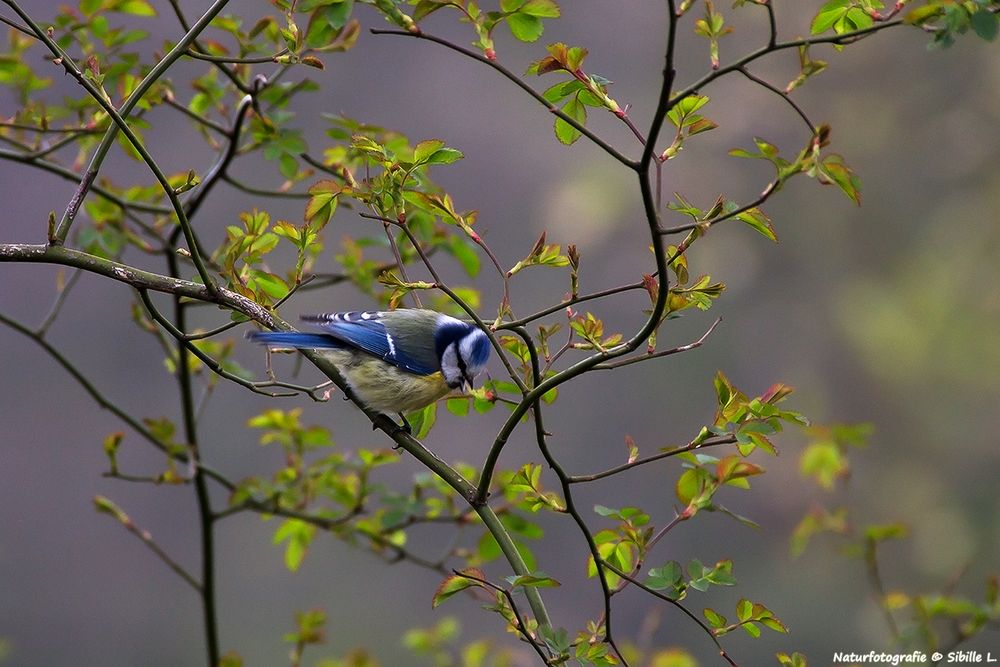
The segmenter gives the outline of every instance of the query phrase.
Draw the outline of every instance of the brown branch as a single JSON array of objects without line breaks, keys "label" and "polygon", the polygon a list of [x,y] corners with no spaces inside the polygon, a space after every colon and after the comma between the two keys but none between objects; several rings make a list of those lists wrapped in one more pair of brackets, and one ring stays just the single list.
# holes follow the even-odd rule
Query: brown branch
[{"label": "brown branch", "polygon": [[699,625],[712,640],[716,647],[720,656],[732,667],[738,667],[737,663],[730,657],[710,628],[698,617],[679,602],[647,586],[606,561],[604,561],[605,566],[617,575],[635,585],[642,590],[655,597],[669,603],[680,610],[692,620]]},{"label": "brown branch", "polygon": [[777,95],[790,105],[806,124],[810,131],[811,135],[816,136],[817,132],[816,127],[802,109],[790,96],[787,92],[780,89],[766,81],[752,74],[745,67],[741,67],[737,70],[748,79],[754,82]]},{"label": "brown branch", "polygon": [[392,35],[410,37],[429,41],[439,44],[490,67],[512,82],[536,100],[552,114],[561,119],[622,164],[634,169],[638,164],[626,157],[575,119],[553,105],[515,74],[504,66],[472,50],[449,41],[422,31],[416,33],[403,30],[387,29],[370,29],[371,33],[377,35]]},{"label": "brown branch", "polygon": [[640,466],[687,452],[719,445],[732,444],[736,442],[736,438],[733,434],[707,439],[701,442],[692,441],[685,445],[664,451],[639,459],[630,463],[623,464],[598,473],[571,476],[569,479],[570,483],[576,483],[589,482],[612,476]]},{"label": "brown branch", "polygon": [[699,347],[703,345],[705,341],[712,333],[722,320],[720,316],[713,323],[705,333],[698,339],[690,343],[670,349],[652,353],[648,353],[641,356],[621,359],[596,365],[593,369],[602,370],[609,370],[641,362],[685,352]]}]

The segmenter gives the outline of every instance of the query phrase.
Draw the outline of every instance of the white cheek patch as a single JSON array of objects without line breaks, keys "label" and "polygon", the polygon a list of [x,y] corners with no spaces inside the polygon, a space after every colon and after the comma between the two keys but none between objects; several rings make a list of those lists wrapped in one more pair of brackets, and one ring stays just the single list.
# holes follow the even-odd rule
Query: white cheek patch
[{"label": "white cheek patch", "polygon": [[453,343],[448,345],[441,357],[441,370],[445,380],[449,386],[456,386],[462,382],[462,374],[458,364],[458,355],[456,345]]},{"label": "white cheek patch", "polygon": [[467,372],[471,377],[475,377],[482,370],[482,366],[472,362],[474,348],[484,343],[481,342],[487,340],[486,334],[480,330],[476,329],[461,339],[459,346],[459,353],[462,359],[466,361]]}]

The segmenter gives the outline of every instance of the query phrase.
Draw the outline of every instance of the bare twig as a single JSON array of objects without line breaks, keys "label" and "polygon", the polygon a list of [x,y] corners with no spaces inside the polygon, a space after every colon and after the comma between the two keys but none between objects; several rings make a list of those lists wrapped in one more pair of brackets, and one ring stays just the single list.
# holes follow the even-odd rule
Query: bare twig
[{"label": "bare twig", "polygon": [[713,323],[705,333],[698,339],[690,343],[670,349],[652,353],[648,353],[641,356],[619,359],[614,361],[597,364],[593,369],[604,370],[609,370],[629,365],[640,362],[672,355],[688,351],[700,347],[720,323],[723,318],[719,317]]},{"label": "bare twig", "polygon": [[197,592],[202,595],[205,589],[197,580],[154,541],[150,532],[136,526],[129,516],[116,508],[113,515],[126,529],[130,533],[136,537],[176,574]]},{"label": "bare twig", "polygon": [[623,464],[598,473],[583,475],[575,475],[569,478],[570,483],[589,482],[612,476],[643,465],[691,451],[709,447],[736,443],[736,438],[732,435],[727,435],[706,439],[700,443],[696,440],[690,442],[686,445],[666,450],[650,456],[638,459],[630,463]]},{"label": "bare twig", "polygon": [[790,105],[806,124],[813,136],[817,133],[816,127],[798,104],[793,100],[789,94],[766,81],[752,74],[745,67],[741,67],[737,70],[748,79],[754,82],[777,95]]}]

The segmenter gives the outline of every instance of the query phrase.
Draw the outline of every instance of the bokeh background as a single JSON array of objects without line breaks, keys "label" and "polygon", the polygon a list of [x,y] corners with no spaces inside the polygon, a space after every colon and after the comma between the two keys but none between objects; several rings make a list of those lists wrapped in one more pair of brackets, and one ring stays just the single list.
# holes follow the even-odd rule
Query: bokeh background
[{"label": "bokeh background", "polygon": [[[795,95],[814,120],[833,124],[833,146],[863,178],[864,205],[856,208],[840,192],[800,177],[766,204],[781,241],[774,246],[738,223],[720,225],[689,254],[693,269],[725,282],[729,288],[709,313],[692,313],[663,327],[661,346],[695,339],[718,314],[725,319],[706,346],[691,353],[579,380],[547,412],[553,448],[574,473],[622,462],[626,433],[646,452],[686,441],[713,413],[712,375],[720,368],[740,387],[755,393],[780,380],[798,387],[790,405],[820,422],[871,422],[876,429],[869,448],[856,453],[847,489],[823,495],[796,470],[801,439],[789,435],[750,493],[733,491],[724,502],[763,525],[759,532],[713,514],[679,527],[657,548],[661,559],[735,559],[739,588],[689,598],[690,606],[729,610],[740,596],[766,602],[793,630],[789,637],[767,632],[759,641],[735,634],[725,644],[742,665],[772,664],[774,650],[802,650],[821,666],[837,651],[882,649],[889,641],[859,560],[845,559],[821,539],[796,561],[789,557],[788,533],[814,504],[850,503],[857,523],[904,521],[912,537],[884,550],[882,568],[890,589],[933,590],[966,568],[956,591],[979,597],[985,575],[1000,562],[1000,495],[997,491],[1000,382],[1000,61],[996,46],[970,37],[945,52],[928,52],[926,34],[899,27],[837,53],[827,46],[813,51],[832,65]],[[203,661],[200,608],[194,595],[132,536],[91,508],[94,494],[111,496],[179,562],[198,568],[195,496],[189,487],[158,488],[104,480],[103,436],[122,428],[32,341],[0,327],[0,416],[0,629],[11,665],[181,665]],[[549,115],[497,74],[430,43],[364,34],[354,51],[326,58],[327,71],[303,73],[321,83],[323,92],[300,96],[292,106],[309,137],[322,142],[321,112],[339,112],[420,138],[441,138],[466,153],[463,162],[434,174],[462,207],[480,210],[479,229],[506,265],[516,262],[543,229],[552,243],[577,243],[583,258],[582,287],[588,291],[635,280],[649,259],[635,178],[585,139],[568,149],[553,140]],[[294,610],[321,607],[329,613],[328,642],[312,659],[367,645],[385,665],[422,664],[402,648],[405,629],[458,613],[467,638],[497,633],[494,618],[463,599],[430,613],[435,577],[407,564],[391,565],[320,534],[299,573],[289,574],[270,538],[275,526],[248,514],[219,524],[218,571],[222,644],[255,665],[285,664]],[[177,418],[176,397],[156,342],[129,323],[130,293],[120,284],[84,275],[50,340],[132,414]],[[566,0],[563,20],[548,22],[541,43],[525,46],[502,34],[498,54],[517,72],[542,54],[543,43],[561,41],[590,48],[587,70],[613,79],[612,94],[646,127],[659,84],[665,23],[661,1]],[[713,100],[704,110],[721,128],[699,137],[665,169],[665,189],[706,205],[721,192],[738,201],[750,200],[771,175],[768,165],[725,156],[760,135],[792,153],[808,139],[790,107],[736,75],[706,90]],[[280,453],[260,447],[245,421],[271,403],[236,386],[221,386],[201,427],[205,458],[233,478],[265,473],[278,465]],[[75,185],[20,165],[0,162],[1,242],[41,242],[49,209],[62,210]],[[585,546],[569,521],[547,521],[545,541],[535,548],[541,567],[566,585],[545,595],[553,616],[570,628],[599,613],[598,587],[583,579]],[[676,463],[581,488],[579,506],[639,504],[661,522],[671,516]],[[54,297],[55,267],[0,264],[0,311],[37,323]],[[150,149],[168,171],[208,168],[214,157],[182,116],[163,108],[151,114]],[[480,464],[502,413],[460,420],[444,414],[426,444],[444,458]],[[301,203],[253,198],[222,184],[201,213],[202,236],[213,246],[241,211],[260,206],[277,218],[300,219]],[[307,422],[324,424],[346,448],[379,444],[359,412],[337,400],[321,406],[285,399],[281,406],[304,405]],[[709,641],[683,617],[663,609],[652,643],[684,646],[708,664],[716,664]],[[561,297],[563,284],[537,268],[514,281],[514,304],[519,313]],[[751,6],[731,13],[740,30],[723,41],[723,63],[765,40],[764,13]],[[370,306],[347,288],[304,293],[283,308],[282,315]],[[707,49],[686,20],[678,53],[678,82],[685,85],[708,71]],[[644,295],[589,304],[613,330],[630,331],[640,322]],[[619,632],[639,632],[658,604],[631,591],[615,599]],[[803,34],[818,3],[776,0],[783,39]],[[124,471],[157,473],[163,461],[129,433],[120,459]],[[753,65],[752,71],[782,85],[798,71],[790,50]],[[609,115],[592,114],[590,126],[623,150],[638,153],[633,137]],[[517,431],[501,462],[509,468],[539,458],[525,429]],[[332,249],[341,236],[372,231],[343,210],[326,231]],[[141,21],[155,36],[143,49],[179,32],[165,3],[158,18]],[[149,181],[145,172],[116,150],[107,163],[107,175]],[[248,162],[236,172],[258,186],[280,183],[275,167]],[[428,23],[431,30],[465,44],[469,36],[443,12]],[[403,486],[419,466],[410,459],[385,471],[382,481]],[[428,530],[413,534],[413,547],[435,554],[445,534]],[[260,371],[263,354],[241,343],[238,360]],[[33,0],[25,6],[41,21],[53,14],[55,2]],[[235,2],[232,9],[252,23],[267,7]],[[478,283],[490,305],[500,292],[486,270]],[[995,631],[969,646],[1000,653]],[[71,82],[57,75],[51,95],[77,94]],[[13,114],[17,100],[0,90],[0,116]],[[189,61],[177,69],[175,82],[204,69]],[[218,323],[225,315],[202,309],[199,324]],[[357,9],[367,28],[381,22],[371,11]],[[190,16],[208,3],[183,2]],[[331,250],[318,268],[334,271]],[[45,67],[37,47],[28,56]]]}]

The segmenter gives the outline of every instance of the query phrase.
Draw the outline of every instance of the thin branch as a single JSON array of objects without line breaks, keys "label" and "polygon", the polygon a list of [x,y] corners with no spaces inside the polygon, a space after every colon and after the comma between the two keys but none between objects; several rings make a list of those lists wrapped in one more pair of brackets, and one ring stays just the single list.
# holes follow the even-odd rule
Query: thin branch
[{"label": "thin branch", "polygon": [[258,64],[276,62],[278,58],[288,53],[288,49],[285,48],[271,56],[249,57],[244,57],[216,56],[199,52],[189,48],[184,55],[193,59],[215,63],[234,64]]},{"label": "thin branch", "polygon": [[[396,240],[390,228],[390,222],[382,221],[383,229],[395,260],[395,267],[399,270],[401,279],[407,283],[411,282],[406,271]],[[417,308],[423,308],[422,304],[416,290],[412,290],[411,295]]]},{"label": "thin branch", "polygon": [[18,31],[24,34],[33,38],[36,36],[32,31],[4,16],[0,15],[0,23],[5,24]]},{"label": "thin branch", "polygon": [[517,385],[523,394],[529,390],[517,374],[507,357],[507,353],[497,339],[493,330],[484,322],[470,305],[449,287],[445,284],[431,262],[429,257],[414,234],[405,221],[399,222],[383,216],[359,212],[360,217],[381,221],[385,224],[392,224],[401,228],[425,265],[435,282],[435,287],[443,292],[470,317],[487,336],[513,382]]},{"label": "thin branch", "polygon": [[674,95],[672,99],[672,104],[703,89],[708,84],[722,76],[735,71],[758,59],[771,53],[786,49],[825,43],[837,45],[843,45],[851,43],[883,29],[894,27],[903,24],[902,18],[874,24],[866,28],[841,34],[795,40],[768,45],[746,55],[734,62],[711,72]]},{"label": "thin branch", "polygon": [[36,343],[55,361],[67,371],[94,400],[101,408],[109,411],[133,430],[161,451],[169,454],[166,444],[158,438],[146,427],[99,391],[95,385],[66,357],[35,331],[21,323],[0,313],[0,322],[31,339]]},{"label": "thin branch", "polygon": [[319,170],[330,175],[346,180],[342,171],[339,171],[325,164],[320,160],[307,153],[300,153],[299,156],[302,160]]},{"label": "thin branch", "polygon": [[[27,164],[59,176],[67,180],[77,182],[82,178],[80,174],[55,162],[32,157],[28,154],[4,149],[0,149],[0,159]],[[92,185],[91,191],[100,196],[124,210],[133,210],[161,215],[172,213],[172,208],[136,201],[126,200],[98,185]]]},{"label": "thin branch", "polygon": [[615,361],[598,364],[593,369],[602,370],[609,370],[629,365],[640,362],[672,355],[688,351],[699,347],[703,345],[705,341],[712,333],[722,320],[720,316],[713,323],[705,333],[698,339],[690,343],[670,349],[635,357],[620,359]]},{"label": "thin branch", "polygon": [[[272,397],[290,397],[302,392],[316,401],[321,402],[327,400],[317,393],[324,385],[316,387],[310,387],[273,380],[257,382],[247,380],[225,369],[222,364],[204,352],[195,345],[190,337],[179,329],[158,311],[150,298],[147,290],[139,288],[139,295],[151,317],[159,324],[189,352],[193,354],[212,371],[221,377],[240,385],[256,393]],[[266,391],[270,387],[291,389],[291,392],[276,392]]]},{"label": "thin branch", "polygon": [[886,591],[879,568],[877,556],[877,543],[873,540],[868,540],[865,546],[864,557],[870,582],[875,592],[878,606],[883,615],[895,641],[899,641],[902,633],[886,601]]},{"label": "thin branch", "polygon": [[757,199],[734,210],[726,214],[707,221],[697,221],[659,230],[661,235],[669,235],[687,232],[698,228],[706,229],[721,222],[735,218],[741,214],[750,210],[758,207],[768,200],[773,193],[777,191],[777,181],[768,184]]},{"label": "thin branch", "polygon": [[[604,612],[605,640],[614,651],[624,666],[628,667],[628,662],[616,644],[612,631],[612,593],[601,565],[603,561],[596,542],[580,512],[576,508],[570,484],[570,477],[549,449],[543,423],[540,404],[536,403],[533,408],[533,415],[535,426],[535,437],[536,443],[545,461],[559,478],[567,513],[571,516],[582,534],[597,568],[597,577],[601,585],[604,604]],[[529,353],[533,382],[537,387],[541,382],[540,367],[536,348],[527,331],[522,328],[513,330],[525,344]]]},{"label": "thin branch", "polygon": [[806,124],[810,131],[811,135],[815,136],[817,132],[816,127],[798,104],[793,100],[789,94],[766,81],[752,74],[745,67],[741,67],[737,70],[750,80],[754,82],[777,95],[790,105]]},{"label": "thin branch", "polygon": [[274,198],[297,199],[307,199],[311,196],[307,193],[290,192],[279,190],[274,190],[262,189],[247,185],[227,174],[223,174],[221,179],[233,187],[247,194],[258,196]]},{"label": "thin branch", "polygon": [[[214,63],[215,67],[225,75],[233,84],[237,89],[244,93],[249,93],[250,89],[248,85],[243,82],[236,73],[234,68],[227,67],[225,63]],[[191,27],[179,4],[178,0],[168,0],[179,23],[185,32],[189,32]],[[201,51],[205,51],[198,40],[193,40],[191,46]]]},{"label": "thin branch", "polygon": [[[100,475],[105,478],[114,479],[131,483],[160,485],[165,483],[163,474],[154,476],[148,475],[137,475],[125,474],[115,471],[106,471]],[[191,479],[181,478],[179,483],[186,484],[190,483]]]},{"label": "thin branch", "polygon": [[[225,6],[229,0],[216,0],[208,10],[165,56],[143,78],[118,109],[113,108],[99,89],[83,75],[76,63],[20,8],[15,0],[2,0],[19,15],[45,45],[68,73],[74,77],[109,114],[115,122],[109,126],[91,160],[78,189],[56,229],[56,236],[59,241],[65,240],[76,213],[119,131],[124,133],[154,173],[174,207],[179,209],[179,202],[175,202],[176,196],[166,179],[144,149],[141,143],[124,120],[156,80],[160,78]],[[197,265],[204,281],[210,285],[211,280],[195,254]],[[182,226],[188,224],[182,212],[178,211],[179,220]],[[193,244],[187,232],[189,250]]]},{"label": "thin branch", "polygon": [[692,441],[686,445],[667,450],[597,473],[585,475],[576,475],[569,478],[569,483],[576,483],[589,482],[612,476],[643,465],[691,451],[720,445],[736,443],[735,435],[728,435],[715,438],[709,438],[701,442]]},{"label": "thin branch", "polygon": [[663,77],[659,97],[640,163],[632,165],[638,176],[644,211],[654,254],[658,284],[656,297],[645,323],[629,340],[609,350],[605,350],[586,358],[546,379],[531,390],[514,409],[498,433],[484,462],[477,491],[476,502],[486,502],[493,474],[501,452],[519,421],[537,402],[543,394],[565,382],[586,372],[598,364],[627,354],[638,348],[660,325],[666,306],[669,291],[667,259],[660,229],[659,215],[649,178],[649,168],[653,160],[654,148],[658,138],[663,118],[672,105],[670,93],[675,74],[673,63],[676,39],[677,17],[673,0],[668,0],[669,22]]},{"label": "thin branch", "polygon": [[176,193],[163,172],[128,125],[125,119],[149,88],[181,55],[183,51],[225,6],[229,0],[217,0],[177,45],[161,59],[139,83],[123,103],[120,110],[114,108],[106,98],[105,94],[83,75],[76,63],[21,9],[15,0],[3,0],[27,23],[67,72],[73,76],[107,112],[114,122],[108,128],[56,229],[52,244],[59,244],[64,242],[74,219],[100,169],[102,163],[119,131],[126,136],[156,178],[170,202],[185,236],[192,259],[204,284],[213,292],[216,288],[199,252],[194,234]]},{"label": "thin branch", "polygon": [[[215,566],[215,546],[213,511],[204,472],[198,467],[201,460],[201,452],[199,443],[189,353],[195,347],[190,342],[178,340],[176,351],[178,356],[177,378],[182,410],[184,437],[189,447],[191,462],[195,466],[194,481],[200,531],[201,563],[201,592],[206,648],[210,665],[218,664],[220,655],[218,633],[218,621],[216,605]],[[176,294],[172,297],[177,330],[186,329],[186,303]],[[166,256],[171,276],[178,277],[177,254],[170,253]],[[147,292],[143,289],[139,294],[155,318],[159,314],[153,309]]]},{"label": "thin branch", "polygon": [[439,44],[488,66],[495,70],[519,87],[541,104],[552,114],[558,117],[571,126],[619,162],[631,168],[636,168],[636,163],[628,158],[576,120],[565,113],[552,104],[519,77],[504,66],[472,50],[436,36],[423,32],[416,33],[403,30],[389,29],[370,29],[371,33],[377,35],[392,35],[409,37],[426,40]]},{"label": "thin branch", "polygon": [[692,620],[699,625],[712,640],[716,647],[720,656],[732,667],[738,667],[737,663],[730,657],[710,628],[697,616],[676,600],[674,600],[656,590],[652,589],[619,569],[610,563],[604,561],[605,566],[617,575],[635,585],[644,591],[657,598],[669,603],[680,610]]},{"label": "thin branch", "polygon": [[204,116],[194,112],[184,105],[178,102],[171,96],[164,97],[164,103],[201,125],[223,135],[229,135],[230,130],[218,123]]},{"label": "thin branch", "polygon": [[[0,323],[5,325],[33,340],[54,360],[68,372],[102,409],[106,409],[156,448],[168,456],[183,463],[188,463],[188,457],[173,451],[138,420],[130,415],[100,392],[88,378],[57,349],[50,344],[29,327],[0,313]],[[235,484],[219,473],[203,464],[199,464],[199,468],[209,477],[230,491],[235,490]],[[5,256],[0,251],[0,261]]]},{"label": "thin branch", "polygon": [[37,328],[36,333],[40,338],[44,336],[57,317],[70,292],[76,284],[82,274],[81,269],[75,269],[59,291],[49,311]]},{"label": "thin branch", "polygon": [[769,27],[769,34],[768,47],[774,49],[777,42],[777,27],[775,14],[771,0],[762,0],[761,4],[765,7],[768,15]]},{"label": "thin branch", "polygon": [[[202,284],[145,271],[65,247],[23,244],[0,244],[0,262],[32,262],[75,266],[126,284],[135,289],[145,289],[167,293],[216,304],[243,314],[271,329],[286,331],[294,330],[289,324],[262,306],[243,296],[221,287],[212,293]],[[477,489],[456,470],[438,457],[395,423],[391,417],[373,410],[364,403],[347,383],[339,369],[321,352],[303,349],[302,354],[336,385],[350,401],[363,411],[376,429],[380,430],[469,502],[496,540],[515,574],[522,575],[530,572],[506,528],[489,506],[476,501]],[[551,626],[540,592],[531,587],[526,594],[534,615],[542,625]],[[233,486],[229,480],[214,473],[202,464],[199,469],[231,490]]]},{"label": "thin branch", "polygon": [[203,586],[175,560],[171,557],[154,541],[150,532],[139,528],[128,516],[120,511],[113,515],[126,529],[130,533],[136,537],[176,574],[201,595],[205,592]]},{"label": "thin branch", "polygon": [[246,116],[253,103],[253,96],[248,94],[241,101],[236,111],[231,129],[225,132],[228,141],[226,149],[206,174],[197,190],[185,203],[184,207],[188,217],[193,218],[209,194],[221,178],[225,177],[226,171],[236,156],[239,141]]},{"label": "thin branch", "polygon": [[[190,341],[205,339],[216,336],[251,320],[245,317],[240,318],[227,323],[213,329],[201,332],[191,333],[184,334],[183,339]],[[296,284],[282,297],[273,303],[272,308],[274,311],[290,299],[296,292],[313,282],[316,276],[309,276]]]},{"label": "thin branch", "polygon": [[[104,130],[96,127],[84,126],[46,127],[14,122],[0,122],[0,127],[32,132],[40,134],[94,134],[103,132]],[[31,37],[35,37],[34,33],[27,32]]]},{"label": "thin branch", "polygon": [[503,595],[507,601],[515,618],[517,624],[516,628],[522,636],[525,641],[530,645],[539,656],[545,664],[549,664],[549,658],[542,649],[544,644],[540,645],[530,633],[526,624],[522,616],[510,591],[493,583],[465,572],[452,569],[453,574],[463,578],[478,582]]},{"label": "thin branch", "polygon": [[524,326],[534,321],[577,304],[618,294],[623,292],[643,289],[643,283],[640,281],[607,289],[592,293],[566,299],[557,304],[542,309],[530,315],[504,323],[497,327],[498,330],[511,330],[517,327]]},{"label": "thin branch", "polygon": [[28,155],[33,158],[44,158],[60,149],[81,139],[87,133],[69,133],[45,147],[37,149]]}]

